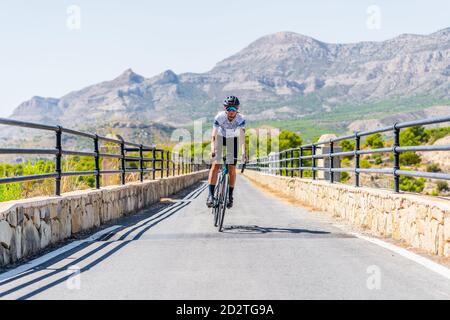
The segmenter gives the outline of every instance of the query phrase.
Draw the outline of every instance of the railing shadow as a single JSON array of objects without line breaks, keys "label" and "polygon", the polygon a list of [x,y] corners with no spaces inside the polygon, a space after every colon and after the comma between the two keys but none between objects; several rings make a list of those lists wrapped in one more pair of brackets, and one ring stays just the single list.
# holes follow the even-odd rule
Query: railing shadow
[{"label": "railing shadow", "polygon": [[[34,269],[2,282],[1,286],[15,281],[24,276],[28,276],[45,269],[87,248],[96,242],[103,242],[102,244],[78,258],[72,261],[63,267],[46,274],[30,280],[4,291],[0,291],[0,299],[32,285],[38,283],[58,274],[64,273],[62,278],[57,279],[18,298],[20,300],[28,299],[69,279],[72,275],[66,275],[65,272],[71,267],[73,267],[106,248],[109,248],[118,241],[107,241],[111,236],[107,237],[81,245],[68,252],[62,254],[40,265]],[[127,228],[132,227],[118,239],[121,243],[94,260],[85,266],[79,269],[80,274],[90,269],[106,259],[130,243],[139,239],[142,235],[146,231],[172,216],[190,204],[190,202],[180,202],[167,205],[171,201],[166,201],[162,208],[157,209],[149,215],[148,211],[133,221],[134,222],[125,223],[123,228],[116,230],[115,234]],[[185,200],[192,200],[205,190],[206,186],[203,182],[200,186],[197,185],[191,195]],[[130,240],[124,241],[128,235],[139,229],[143,229],[139,233]],[[139,224],[142,221],[146,222]]]},{"label": "railing shadow", "polygon": [[285,228],[265,227],[254,225],[232,225],[230,226],[224,226],[223,233],[236,234],[266,234],[273,233],[296,234],[306,233],[310,234],[330,234],[330,232],[317,230],[313,230],[293,228]]}]

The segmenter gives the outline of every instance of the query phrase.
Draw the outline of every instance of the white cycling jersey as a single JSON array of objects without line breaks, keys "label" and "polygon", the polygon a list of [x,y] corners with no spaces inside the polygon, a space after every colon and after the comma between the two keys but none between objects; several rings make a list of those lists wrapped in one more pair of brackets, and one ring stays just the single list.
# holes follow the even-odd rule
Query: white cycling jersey
[{"label": "white cycling jersey", "polygon": [[237,113],[235,118],[231,121],[229,121],[226,112],[222,111],[217,114],[214,120],[214,127],[218,129],[218,135],[228,138],[237,137],[239,134],[239,130],[236,129],[241,128],[245,129],[246,122],[244,117],[239,113]]}]

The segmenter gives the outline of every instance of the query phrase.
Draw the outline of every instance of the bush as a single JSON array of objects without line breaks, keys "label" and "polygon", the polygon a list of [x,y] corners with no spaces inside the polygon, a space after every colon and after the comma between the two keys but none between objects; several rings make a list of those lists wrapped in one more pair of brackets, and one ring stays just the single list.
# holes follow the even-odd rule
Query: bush
[{"label": "bush", "polygon": [[22,195],[23,189],[20,183],[13,183],[15,184],[10,184],[0,185],[0,202],[14,200],[20,199]]},{"label": "bush", "polygon": [[405,152],[400,154],[400,163],[401,165],[410,166],[416,165],[421,163],[421,159],[419,155],[417,153],[413,152]]},{"label": "bush", "polygon": [[373,156],[374,161],[376,165],[381,165],[383,163],[382,158],[380,154],[377,154]]},{"label": "bush", "polygon": [[437,190],[440,192],[448,191],[449,189],[449,187],[447,181],[445,181],[439,180],[439,182],[438,180],[436,184],[437,186]]},{"label": "bush", "polygon": [[345,182],[349,181],[350,177],[349,173],[347,172],[341,172],[340,175],[340,180],[341,182]]},{"label": "bush", "polygon": [[367,169],[371,167],[370,162],[366,159],[360,159],[360,168],[365,169]]},{"label": "bush", "polygon": [[[410,127],[401,131],[400,136],[400,146],[416,146],[427,143],[429,139],[429,135],[422,126],[413,126],[415,127]],[[400,163],[407,166],[419,164],[421,161],[420,157],[414,152],[405,152],[400,155]]]},{"label": "bush", "polygon": [[400,176],[400,190],[408,192],[419,193],[420,193],[424,190],[426,179],[422,178],[417,178],[404,176]]},{"label": "bush", "polygon": [[354,141],[344,140],[340,142],[340,147],[341,147],[343,152],[355,151],[355,143]]},{"label": "bush", "polygon": [[441,171],[440,167],[436,164],[434,163],[430,163],[432,164],[427,165],[426,171],[428,172],[432,172],[436,173],[437,172],[441,172]]},{"label": "bush", "polygon": [[429,137],[428,143],[433,144],[435,141],[440,139],[448,135],[450,135],[450,127],[445,127],[443,128],[438,128],[426,129],[425,131],[426,133]]},{"label": "bush", "polygon": [[400,145],[403,146],[417,146],[428,142],[429,138],[429,136],[425,130],[424,127],[420,126],[413,126],[415,127],[410,127],[405,129],[401,131],[400,136]]},{"label": "bush", "polygon": [[369,148],[374,149],[383,148],[384,144],[383,139],[380,133],[375,133],[377,134],[373,134],[367,137],[366,142],[366,146],[371,147]]}]

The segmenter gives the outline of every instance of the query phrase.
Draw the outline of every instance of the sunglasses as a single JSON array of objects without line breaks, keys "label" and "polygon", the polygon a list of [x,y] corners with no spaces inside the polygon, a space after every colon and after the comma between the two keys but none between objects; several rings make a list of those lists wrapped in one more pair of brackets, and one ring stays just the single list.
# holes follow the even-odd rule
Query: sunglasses
[{"label": "sunglasses", "polygon": [[235,107],[228,107],[225,109],[229,112],[232,111],[236,112],[237,110],[237,108]]}]

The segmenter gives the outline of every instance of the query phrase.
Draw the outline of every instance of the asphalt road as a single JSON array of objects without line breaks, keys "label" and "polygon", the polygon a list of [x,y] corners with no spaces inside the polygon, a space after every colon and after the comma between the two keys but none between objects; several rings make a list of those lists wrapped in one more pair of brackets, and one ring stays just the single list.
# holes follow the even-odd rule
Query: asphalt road
[{"label": "asphalt road", "polygon": [[325,215],[313,213],[268,195],[256,188],[245,178],[239,176],[234,208],[226,212],[224,233],[218,233],[212,224],[212,215],[205,205],[207,190],[204,182],[184,198],[148,210],[139,215],[116,222],[124,226],[115,233],[98,241],[90,242],[24,274],[0,284],[0,299],[286,299],[450,299],[450,280],[412,261],[379,246],[353,236],[337,226]]}]

